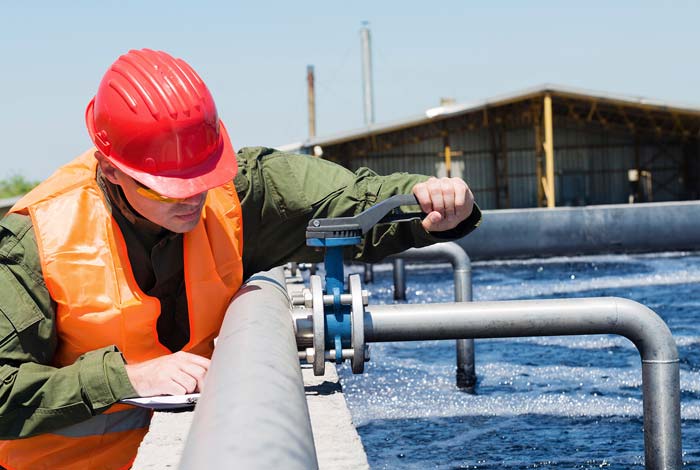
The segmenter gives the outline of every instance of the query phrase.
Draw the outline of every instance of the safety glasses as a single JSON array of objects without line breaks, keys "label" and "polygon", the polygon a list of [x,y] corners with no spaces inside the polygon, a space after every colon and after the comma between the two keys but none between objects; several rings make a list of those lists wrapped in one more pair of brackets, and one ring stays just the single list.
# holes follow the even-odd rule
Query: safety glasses
[{"label": "safety glasses", "polygon": [[138,187],[137,186],[136,192],[140,195],[148,199],[160,202],[169,203],[179,203],[184,201],[188,198],[174,198],[165,196],[135,180],[134,180]]}]

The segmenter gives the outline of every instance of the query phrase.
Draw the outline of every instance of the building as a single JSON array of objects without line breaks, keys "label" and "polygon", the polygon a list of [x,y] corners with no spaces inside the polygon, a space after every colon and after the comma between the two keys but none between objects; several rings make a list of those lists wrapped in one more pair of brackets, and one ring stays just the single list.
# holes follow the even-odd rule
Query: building
[{"label": "building", "polygon": [[4,216],[20,198],[18,195],[17,197],[0,199],[0,218]]},{"label": "building", "polygon": [[643,99],[595,93],[558,86],[548,85],[473,104],[446,104],[426,111],[424,115],[400,121],[372,125],[353,131],[313,138],[297,145],[297,149],[337,162],[350,169],[367,166],[382,174],[403,171],[442,176],[446,175],[459,176],[468,181],[481,207],[485,209],[561,206],[696,199],[700,198],[700,108],[670,105]]}]

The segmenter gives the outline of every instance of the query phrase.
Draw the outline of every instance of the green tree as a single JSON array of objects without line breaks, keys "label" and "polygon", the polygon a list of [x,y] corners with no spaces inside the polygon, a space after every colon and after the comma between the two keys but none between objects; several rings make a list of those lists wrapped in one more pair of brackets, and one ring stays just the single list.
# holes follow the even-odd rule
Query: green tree
[{"label": "green tree", "polygon": [[9,198],[15,196],[23,195],[39,184],[39,182],[27,180],[23,175],[15,174],[7,178],[0,181],[0,198]]}]

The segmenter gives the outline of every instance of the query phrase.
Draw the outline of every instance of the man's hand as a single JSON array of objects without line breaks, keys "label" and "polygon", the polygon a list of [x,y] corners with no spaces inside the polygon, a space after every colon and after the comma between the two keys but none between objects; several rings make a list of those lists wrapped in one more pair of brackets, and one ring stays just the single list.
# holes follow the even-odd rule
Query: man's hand
[{"label": "man's hand", "polygon": [[412,191],[418,201],[423,212],[428,214],[422,222],[423,227],[428,231],[445,231],[455,227],[472,213],[474,202],[473,194],[465,182],[460,178],[439,178],[432,177],[425,182],[416,184]]},{"label": "man's hand", "polygon": [[193,354],[181,351],[172,354],[160,357],[140,363],[130,364],[125,365],[128,378],[139,396],[178,395],[201,392],[205,375],[210,365],[209,359]]}]

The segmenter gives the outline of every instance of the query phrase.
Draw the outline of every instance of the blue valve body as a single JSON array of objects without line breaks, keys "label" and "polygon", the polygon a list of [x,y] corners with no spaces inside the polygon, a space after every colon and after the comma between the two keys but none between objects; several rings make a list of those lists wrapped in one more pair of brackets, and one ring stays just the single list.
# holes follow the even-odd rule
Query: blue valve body
[{"label": "blue valve body", "polygon": [[312,238],[307,240],[307,246],[326,247],[324,262],[326,273],[326,282],[324,290],[325,295],[333,295],[333,305],[329,308],[324,308],[325,320],[325,350],[335,349],[335,359],[337,364],[342,364],[342,348],[351,348],[351,305],[341,305],[340,296],[345,291],[344,280],[343,249],[346,246],[358,245],[361,241],[361,237],[340,237],[338,238]]}]

